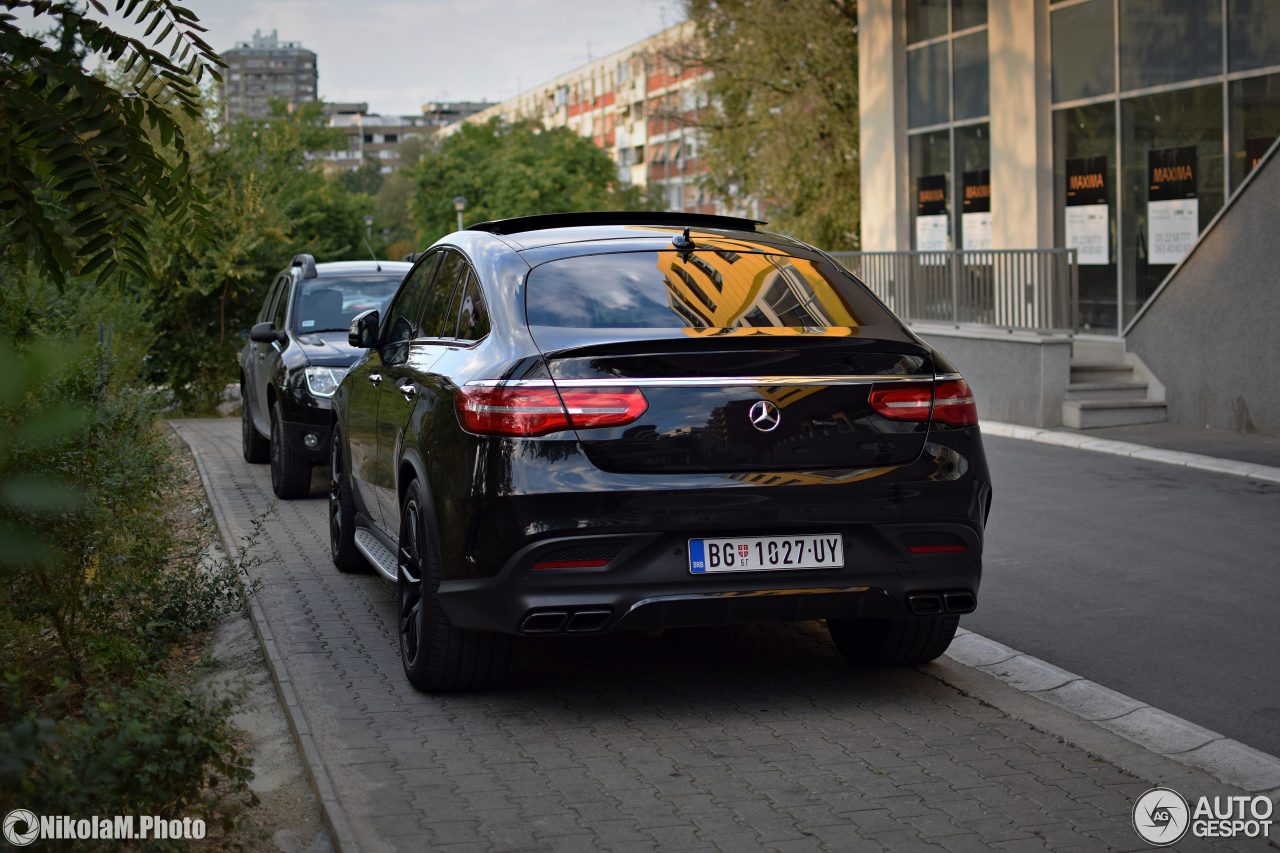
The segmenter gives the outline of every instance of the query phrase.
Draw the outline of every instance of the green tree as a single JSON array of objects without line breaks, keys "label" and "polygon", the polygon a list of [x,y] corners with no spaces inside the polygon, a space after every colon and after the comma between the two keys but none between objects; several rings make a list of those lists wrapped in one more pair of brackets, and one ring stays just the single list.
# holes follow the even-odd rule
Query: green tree
[{"label": "green tree", "polygon": [[485,124],[466,124],[433,148],[427,149],[412,173],[416,188],[411,207],[422,246],[456,229],[456,213],[451,199],[460,196],[467,198],[466,222],[472,222],[526,215],[581,210],[651,209],[654,203],[637,187],[619,185],[616,166],[602,150],[567,128],[543,129],[539,123],[524,121],[508,125],[495,118]]},{"label": "green tree", "polygon": [[858,87],[857,83],[856,0],[686,0],[687,17],[696,24],[696,40],[677,59],[704,67],[713,73],[705,88],[712,107],[698,121],[706,135],[705,155],[709,165],[708,185],[712,192],[726,199],[748,194],[758,200],[772,226],[829,250],[857,248],[859,224]]},{"label": "green tree", "polygon": [[333,130],[323,126],[319,104],[288,111],[279,104],[267,121],[242,120],[216,132],[204,123],[190,128],[192,159],[191,179],[207,201],[213,223],[204,239],[194,240],[175,224],[162,220],[155,222],[149,239],[150,267],[140,285],[151,299],[154,326],[165,331],[153,341],[153,380],[173,387],[183,408],[199,411],[211,409],[219,400],[224,384],[235,381],[235,354],[243,342],[238,334],[252,323],[275,272],[283,268],[294,254],[307,251],[322,261],[368,257],[363,244],[364,215],[372,212],[372,199],[347,191],[339,182],[325,178],[317,162],[307,155],[335,147]]},{"label": "green tree", "polygon": [[[22,268],[33,262],[49,277],[61,283],[69,272],[103,279],[125,272],[144,276],[147,264],[145,236],[155,216],[194,234],[208,219],[188,180],[190,165],[184,122],[201,116],[199,81],[222,63],[200,36],[203,29],[190,11],[168,0],[116,0],[115,11],[148,28],[141,39],[118,34],[71,0],[3,0],[4,13],[0,13],[0,221],[6,234],[4,248],[8,261]],[[119,65],[122,83],[119,87],[86,71],[81,62],[85,48]],[[55,24],[55,39],[24,33],[17,24],[16,9]],[[94,12],[109,14],[102,2],[90,0]]]}]

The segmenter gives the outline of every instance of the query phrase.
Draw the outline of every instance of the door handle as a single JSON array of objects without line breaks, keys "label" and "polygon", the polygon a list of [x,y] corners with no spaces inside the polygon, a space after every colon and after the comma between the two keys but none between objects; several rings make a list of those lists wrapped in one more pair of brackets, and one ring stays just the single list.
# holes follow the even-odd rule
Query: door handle
[{"label": "door handle", "polygon": [[372,373],[367,376],[369,380],[375,387],[379,386],[382,380],[381,374],[377,373]]},{"label": "door handle", "polygon": [[399,386],[399,390],[407,401],[410,401],[418,394],[416,386],[411,383],[406,382],[405,384]]}]

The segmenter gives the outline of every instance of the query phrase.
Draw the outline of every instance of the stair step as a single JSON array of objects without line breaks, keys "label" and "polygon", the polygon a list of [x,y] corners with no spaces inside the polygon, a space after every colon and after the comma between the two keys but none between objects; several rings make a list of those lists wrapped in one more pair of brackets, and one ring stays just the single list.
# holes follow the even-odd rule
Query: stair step
[{"label": "stair step", "polygon": [[1073,382],[1067,386],[1065,400],[1113,400],[1118,398],[1131,399],[1145,399],[1148,387],[1146,382],[1135,380],[1131,381]]},{"label": "stair step", "polygon": [[1071,360],[1070,365],[1070,382],[1075,383],[1086,383],[1126,381],[1134,374],[1131,366],[1123,363],[1083,361]]},{"label": "stair step", "polygon": [[1072,357],[1081,361],[1100,361],[1118,362],[1123,359],[1125,351],[1125,343],[1122,338],[1112,337],[1092,337],[1081,335],[1074,339],[1072,345]]},{"label": "stair step", "polygon": [[1070,400],[1063,403],[1063,424],[1072,428],[1081,429],[1163,422],[1167,419],[1167,408],[1164,402],[1141,399],[1118,399],[1114,400]]}]

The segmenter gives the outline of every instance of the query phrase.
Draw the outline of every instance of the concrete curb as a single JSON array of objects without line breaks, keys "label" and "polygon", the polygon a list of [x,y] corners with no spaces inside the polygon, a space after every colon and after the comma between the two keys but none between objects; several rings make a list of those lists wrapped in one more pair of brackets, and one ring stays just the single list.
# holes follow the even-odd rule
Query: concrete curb
[{"label": "concrete curb", "polygon": [[[290,678],[288,670],[261,605],[255,596],[249,596],[250,620],[262,651],[306,776],[317,799],[335,853],[355,853],[359,846],[321,756]],[[222,508],[215,498],[211,485],[212,479],[202,454],[180,431],[173,428],[192,454],[214,517],[218,538],[226,555],[238,553],[227,540],[225,531],[229,529]]]},{"label": "concrete curb", "polygon": [[1033,441],[1038,443],[1076,448],[1147,461],[1158,462],[1217,473],[1276,483],[1280,483],[1280,468],[1252,463],[1162,449],[1131,443],[1098,438],[1078,433],[1030,427],[994,421],[983,420],[980,424],[982,432],[987,435]]},{"label": "concrete curb", "polygon": [[1010,686],[1135,743],[1155,753],[1205,772],[1225,783],[1255,794],[1280,791],[1280,759],[1149,705],[965,629],[961,629],[945,654],[959,663],[988,674]]}]

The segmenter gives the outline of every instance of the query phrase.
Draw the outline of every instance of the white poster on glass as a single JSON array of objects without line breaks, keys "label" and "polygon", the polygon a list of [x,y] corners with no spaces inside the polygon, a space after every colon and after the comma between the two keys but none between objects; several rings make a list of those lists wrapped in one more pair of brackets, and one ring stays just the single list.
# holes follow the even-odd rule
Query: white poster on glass
[{"label": "white poster on glass", "polygon": [[1148,263],[1153,265],[1174,264],[1180,263],[1194,243],[1198,235],[1198,198],[1152,201],[1148,202]]},{"label": "white poster on glass", "polygon": [[962,214],[963,248],[967,251],[988,251],[992,248],[991,229],[991,212],[967,212]]},{"label": "white poster on glass", "polygon": [[1077,250],[1077,261],[1079,265],[1106,265],[1110,263],[1109,254],[1109,204],[1092,204],[1065,207],[1065,246]]},{"label": "white poster on glass", "polygon": [[945,251],[949,249],[948,216],[944,214],[920,216],[916,217],[916,250],[924,252]]}]

